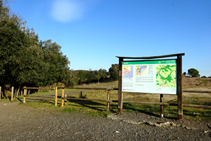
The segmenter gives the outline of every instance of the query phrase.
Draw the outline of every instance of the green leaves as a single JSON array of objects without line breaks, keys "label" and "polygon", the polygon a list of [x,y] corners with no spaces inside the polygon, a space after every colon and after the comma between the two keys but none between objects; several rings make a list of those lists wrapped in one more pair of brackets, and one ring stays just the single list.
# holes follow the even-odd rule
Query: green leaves
[{"label": "green leaves", "polygon": [[50,85],[59,82],[63,81],[69,77],[69,68],[67,67],[69,63],[68,58],[62,54],[61,50],[61,46],[56,43],[49,40],[42,42],[39,41],[38,36],[35,32],[34,29],[30,29],[26,27],[25,23],[15,14],[11,15],[9,13],[9,8],[2,5],[1,6],[2,0],[0,0],[0,78],[1,76],[0,82],[8,83],[8,84],[17,86],[26,85],[36,86],[45,85]]},{"label": "green leaves", "polygon": [[114,80],[118,80],[119,66],[118,64],[111,64],[113,65],[109,68],[110,78],[113,78]]},{"label": "green leaves", "polygon": [[188,74],[192,77],[199,77],[200,76],[199,71],[193,68],[192,68],[188,70]]}]

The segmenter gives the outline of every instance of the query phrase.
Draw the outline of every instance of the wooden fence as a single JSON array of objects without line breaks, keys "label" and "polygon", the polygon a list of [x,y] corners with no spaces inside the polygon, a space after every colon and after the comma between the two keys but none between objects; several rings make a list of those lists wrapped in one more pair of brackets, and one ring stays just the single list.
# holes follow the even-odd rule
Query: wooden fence
[{"label": "wooden fence", "polygon": [[[51,88],[47,88],[31,87],[23,87],[24,91],[23,99],[23,103],[25,103],[27,95],[26,96],[27,90],[34,89],[38,89],[47,90],[45,89],[55,90],[55,97],[54,95],[55,101],[55,106],[57,106],[58,100],[58,93],[57,89],[60,88],[62,89],[61,102],[61,106],[62,108],[65,104],[67,100],[74,100],[89,101],[100,101],[107,102],[107,109],[109,112],[110,106],[110,90],[112,89],[104,88],[90,88],[82,87],[84,88],[79,87],[69,88],[67,89],[85,89],[92,90],[92,95],[94,94],[93,90],[107,90],[107,100],[99,99],[92,99],[76,98],[68,98],[66,93],[65,95],[64,92],[64,88],[66,87],[59,87]],[[81,91],[81,95],[82,97],[82,93]]]},{"label": "wooden fence", "polygon": [[[123,101],[123,103],[127,103],[142,104],[154,105],[169,106],[178,106],[178,104],[164,103],[163,102],[163,94],[160,94],[160,102],[147,102],[131,101]],[[211,106],[201,105],[185,104],[183,104],[183,107],[189,107],[202,108],[206,108],[211,109]],[[183,90],[183,92],[194,93],[210,93],[211,95],[211,91],[203,91],[187,90]],[[118,102],[118,100],[112,100],[112,102]],[[113,90],[117,90],[119,89],[115,89]],[[142,94],[141,92],[140,94]]]},{"label": "wooden fence", "polygon": [[[110,100],[110,91],[113,90],[118,90],[118,88],[91,88],[81,87],[67,88],[70,89],[83,89],[92,90],[92,96],[93,94],[93,90],[107,90],[107,98],[106,100],[100,99],[93,99],[75,98],[68,98],[66,93],[65,95],[64,93],[64,89],[65,87],[46,88],[34,87],[23,87],[24,91],[23,99],[23,103],[25,103],[27,95],[27,90],[33,89],[46,90],[55,90],[55,106],[57,106],[58,98],[58,96],[57,89],[60,88],[62,89],[61,104],[62,108],[64,106],[67,100],[76,100],[93,101],[100,101],[107,102],[107,110],[109,110],[111,101],[112,102],[118,102],[118,100]],[[123,101],[123,103],[143,104],[152,105],[160,105],[161,113],[161,118],[163,115],[163,106],[178,106],[178,104],[164,103],[163,102],[163,96],[161,93],[160,98],[160,102],[149,102],[131,101]],[[211,106],[203,105],[184,104],[183,104],[183,107],[189,107],[200,108],[204,108],[211,109]],[[183,92],[194,93],[210,93],[211,95],[211,91],[203,91],[187,90],[183,90]],[[11,94],[11,101],[13,101],[14,93],[14,87],[12,87]],[[1,86],[0,88],[0,95],[1,93]],[[1,99],[1,94],[0,96],[0,101]],[[82,96],[82,93],[81,94]]]}]

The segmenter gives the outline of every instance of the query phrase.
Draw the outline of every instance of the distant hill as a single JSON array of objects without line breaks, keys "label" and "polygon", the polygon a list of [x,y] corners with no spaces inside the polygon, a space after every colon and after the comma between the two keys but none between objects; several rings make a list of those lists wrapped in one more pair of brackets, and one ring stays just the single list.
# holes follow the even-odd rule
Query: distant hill
[{"label": "distant hill", "polygon": [[210,86],[211,88],[211,78],[206,78],[192,77],[187,76],[183,75],[182,80],[182,82],[183,86],[187,87],[191,86],[189,87],[194,86]]}]

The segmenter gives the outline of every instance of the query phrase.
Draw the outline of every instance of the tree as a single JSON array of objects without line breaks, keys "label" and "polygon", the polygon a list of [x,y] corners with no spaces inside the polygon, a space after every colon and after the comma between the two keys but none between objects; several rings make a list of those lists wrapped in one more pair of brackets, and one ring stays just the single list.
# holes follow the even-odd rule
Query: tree
[{"label": "tree", "polygon": [[82,84],[84,81],[85,83],[86,75],[86,71],[84,70],[78,70],[78,71],[77,75],[79,79],[79,83]]},{"label": "tree", "polygon": [[186,75],[186,72],[183,72],[183,75]]},{"label": "tree", "polygon": [[188,70],[188,74],[192,77],[200,77],[199,71],[193,68],[192,68]]},{"label": "tree", "polygon": [[101,78],[99,74],[98,74],[96,75],[95,76],[95,77],[98,81],[99,84],[99,79]]},{"label": "tree", "polygon": [[78,79],[75,72],[73,71],[69,71],[68,74],[68,78],[64,80],[64,83],[66,87],[71,86],[72,87],[78,84]]},{"label": "tree", "polygon": [[39,49],[38,42],[38,35],[36,35],[33,29],[26,28],[25,26],[25,22],[21,22],[23,21],[16,15],[15,14],[11,15],[9,13],[9,8],[2,5],[2,1],[0,1],[1,2],[0,7],[0,42],[1,46],[0,51],[0,75],[1,79],[0,81],[4,84],[2,85],[9,84],[15,86],[16,91],[17,89],[21,89],[20,88],[23,83],[29,83],[28,79],[29,80],[34,82],[32,78],[42,78],[37,75],[41,75],[36,70],[40,71],[40,68],[38,68],[42,66],[46,66],[39,61],[43,61],[42,51]]},{"label": "tree", "polygon": [[49,40],[43,42],[39,41],[38,36],[35,32],[34,29],[30,29],[26,27],[26,22],[22,22],[22,21],[17,15],[13,14],[13,15],[9,14],[9,8],[3,5],[3,1],[0,0],[0,77],[0,81],[1,85],[9,84],[16,87],[15,88],[18,93],[20,88],[24,85],[29,86],[41,86],[50,85],[59,82],[63,82],[67,79],[71,79],[68,66],[69,62],[67,57],[61,53],[61,47],[56,43]]},{"label": "tree", "polygon": [[45,85],[50,85],[59,82],[63,82],[64,80],[69,78],[69,72],[68,74],[69,69],[68,66],[69,62],[67,57],[61,52],[61,46],[54,42],[53,44],[51,40],[48,40],[41,43],[39,43],[43,45],[41,47],[44,53],[44,58],[45,62],[49,64],[49,69],[47,75],[46,73],[45,81]]},{"label": "tree", "polygon": [[201,76],[201,78],[208,78],[205,76]]},{"label": "tree", "polygon": [[118,80],[118,75],[119,77],[118,73],[119,75],[119,65],[117,64],[111,64],[113,65],[109,68],[110,78],[113,78],[114,80]]},{"label": "tree", "polygon": [[99,69],[100,76],[101,78],[99,79],[104,80],[107,78],[107,70],[103,69]]}]

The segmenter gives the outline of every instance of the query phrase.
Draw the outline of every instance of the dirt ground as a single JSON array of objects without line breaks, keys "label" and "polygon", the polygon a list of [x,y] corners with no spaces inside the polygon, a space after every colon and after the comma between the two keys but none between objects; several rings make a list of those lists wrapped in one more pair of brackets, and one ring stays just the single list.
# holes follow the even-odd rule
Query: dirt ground
[{"label": "dirt ground", "polygon": [[[98,116],[99,117],[94,117],[80,113],[69,113],[59,112],[51,109],[45,108],[34,108],[20,104],[18,102],[0,101],[0,140],[211,140],[211,130],[208,125],[204,122],[200,122],[185,120],[180,120],[156,117],[140,113],[125,113],[117,115],[113,114],[109,115],[107,118]],[[172,124],[170,125],[159,127],[155,127],[155,123],[159,125],[168,122]]]}]

